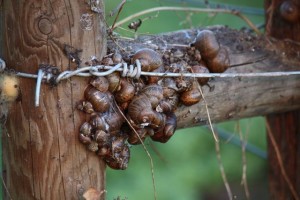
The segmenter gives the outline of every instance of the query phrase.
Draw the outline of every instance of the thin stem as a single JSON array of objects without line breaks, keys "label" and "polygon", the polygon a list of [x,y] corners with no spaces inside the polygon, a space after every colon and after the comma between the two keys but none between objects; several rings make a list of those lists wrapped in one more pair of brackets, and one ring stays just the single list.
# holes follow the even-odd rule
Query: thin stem
[{"label": "thin stem", "polygon": [[118,27],[132,20],[133,19],[146,14],[154,12],[163,11],[180,11],[195,12],[214,13],[221,13],[234,15],[240,18],[246,22],[257,34],[260,34],[260,32],[257,28],[247,17],[243,15],[239,12],[234,10],[224,9],[218,9],[202,8],[182,7],[169,7],[165,6],[167,7],[156,7],[144,10],[134,14],[116,23],[115,23],[114,27]]},{"label": "thin stem", "polygon": [[267,120],[266,122],[267,134],[270,139],[272,145],[275,151],[275,152],[278,162],[281,172],[281,173],[289,188],[295,200],[300,200],[300,198],[297,193],[290,179],[287,174],[285,169],[284,166],[281,154],[278,146],[276,141],[274,137],[270,126]]}]

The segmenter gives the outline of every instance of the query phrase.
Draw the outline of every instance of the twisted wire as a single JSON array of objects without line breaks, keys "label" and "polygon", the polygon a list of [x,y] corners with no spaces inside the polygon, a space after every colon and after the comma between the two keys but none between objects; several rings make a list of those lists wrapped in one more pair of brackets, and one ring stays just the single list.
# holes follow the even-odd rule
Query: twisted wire
[{"label": "twisted wire", "polygon": [[[58,74],[54,74],[50,71],[43,68],[38,69],[38,74],[30,74],[21,72],[17,72],[16,75],[21,77],[37,79],[36,85],[35,100],[35,107],[39,106],[39,100],[41,84],[44,81],[48,83],[52,83],[58,84],[63,80],[68,79],[74,76],[88,77],[91,76],[106,76],[116,71],[119,71],[123,77],[129,77],[138,79],[141,75],[146,76],[151,76],[174,77],[183,77],[206,78],[229,78],[252,77],[280,77],[285,76],[300,75],[300,71],[271,72],[265,72],[243,73],[179,73],[163,72],[165,73],[157,72],[146,72],[141,70],[141,62],[137,59],[134,64],[127,65],[129,64],[125,63],[119,63],[114,66],[107,66],[103,65],[89,66],[81,67],[75,70],[70,70],[64,71]],[[6,66],[5,62],[0,57],[0,72],[4,71]]]}]

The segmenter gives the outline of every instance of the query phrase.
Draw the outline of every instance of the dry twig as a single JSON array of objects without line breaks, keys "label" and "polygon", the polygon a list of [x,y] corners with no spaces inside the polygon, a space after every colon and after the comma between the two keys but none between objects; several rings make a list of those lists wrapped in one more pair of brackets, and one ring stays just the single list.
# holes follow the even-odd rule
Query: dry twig
[{"label": "dry twig", "polygon": [[271,143],[274,148],[275,152],[278,162],[278,163],[280,167],[281,173],[289,188],[295,200],[300,200],[300,198],[297,193],[297,192],[294,187],[290,179],[287,174],[285,169],[284,166],[281,154],[278,146],[276,141],[274,137],[270,126],[267,120],[266,122],[267,134],[270,139]]},{"label": "dry twig", "polygon": [[129,16],[129,17],[126,18],[114,24],[115,25],[111,28],[116,27],[118,27],[138,17],[152,12],[165,11],[180,11],[195,12],[214,13],[221,13],[234,15],[240,18],[246,22],[257,34],[260,34],[260,32],[254,24],[245,16],[239,12],[235,10],[223,9],[216,9],[202,8],[182,7],[155,7],[153,8],[147,9]]}]

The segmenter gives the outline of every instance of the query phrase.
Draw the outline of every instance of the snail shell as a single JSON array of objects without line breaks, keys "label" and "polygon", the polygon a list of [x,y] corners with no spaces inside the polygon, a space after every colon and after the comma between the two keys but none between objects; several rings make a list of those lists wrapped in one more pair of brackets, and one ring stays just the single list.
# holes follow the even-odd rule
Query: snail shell
[{"label": "snail shell", "polygon": [[180,96],[180,99],[183,104],[187,106],[190,106],[195,104],[199,102],[202,98],[201,94],[198,88],[197,83],[193,83],[192,89],[188,91],[183,92]]},{"label": "snail shell", "polygon": [[147,86],[141,91],[142,96],[143,95],[147,95],[145,96],[150,100],[151,106],[152,108],[156,108],[159,103],[163,98],[163,90],[162,86],[161,86],[157,84],[151,84]]},{"label": "snail shell", "polygon": [[91,85],[95,87],[95,88],[101,92],[106,92],[108,90],[109,84],[107,78],[103,77],[99,77],[92,79],[90,82]]},{"label": "snail shell", "polygon": [[[148,84],[153,84],[158,82],[158,81],[162,79],[162,77],[160,76],[151,76],[147,77],[147,80]],[[160,67],[152,71],[152,72],[156,72],[161,73],[165,72],[164,66],[162,64]]]},{"label": "snail shell", "polygon": [[98,148],[98,143],[94,141],[92,141],[87,147],[90,151],[94,152],[98,151],[99,147]]},{"label": "snail shell", "polygon": [[108,132],[112,135],[114,135],[120,132],[120,129],[122,125],[125,121],[124,117],[123,117],[114,103],[112,103],[108,113],[107,112],[104,116],[105,120],[108,125]]},{"label": "snail shell", "polygon": [[80,134],[83,134],[85,136],[90,136],[91,135],[92,127],[88,122],[85,122],[81,125],[80,130]]},{"label": "snail shell", "polygon": [[[195,65],[191,67],[192,74],[193,73],[209,73],[209,72],[208,68],[203,65],[204,64],[198,64],[200,65]],[[197,78],[199,84],[201,85],[205,85],[209,80],[209,78]]]},{"label": "snail shell", "polygon": [[214,58],[217,54],[220,48],[220,46],[213,32],[209,30],[203,30],[199,32],[196,38],[196,40],[193,44],[197,50],[198,49],[200,51],[201,55],[204,60],[208,60]]},{"label": "snail shell", "polygon": [[116,91],[115,98],[118,103],[123,103],[131,100],[135,94],[135,87],[124,78],[121,81],[121,88],[117,93]]},{"label": "snail shell", "polygon": [[94,110],[99,112],[103,112],[107,111],[110,105],[110,99],[108,95],[108,93],[105,93],[101,92],[94,88],[90,87],[88,87],[85,91],[85,98],[89,101],[90,101],[93,106]]},{"label": "snail shell", "polygon": [[114,152],[114,156],[107,158],[105,158],[105,161],[108,166],[113,169],[118,169],[123,170],[127,168],[128,166],[129,161],[130,157],[130,150],[128,146],[126,145],[125,145],[122,150],[121,152],[115,153]]},{"label": "snail shell", "polygon": [[114,92],[119,90],[120,88],[120,82],[121,80],[119,72],[114,72],[110,74],[107,77],[109,83],[109,87],[108,90],[113,93]]},{"label": "snail shell", "polygon": [[160,67],[163,63],[161,56],[156,52],[153,50],[152,49],[144,48],[145,49],[141,49],[134,54],[132,58],[132,63],[134,63],[138,58],[141,63],[142,67],[142,71],[152,71]]},{"label": "snail shell", "polygon": [[[144,127],[146,128],[142,128],[134,129],[137,131],[135,132],[131,130],[128,133],[128,143],[132,144],[133,145],[141,144],[141,141],[140,140],[141,139],[143,142],[147,136],[153,132],[153,129],[148,127]],[[138,138],[137,133],[139,136],[139,137]],[[140,138],[139,140],[139,138],[140,136]]]},{"label": "snail shell", "polygon": [[212,59],[207,61],[207,66],[210,72],[217,73],[222,73],[230,66],[230,62],[228,52],[226,48],[225,47],[221,47],[217,55]]},{"label": "snail shell", "polygon": [[102,130],[97,130],[94,135],[95,141],[100,145],[98,146],[103,146],[104,144],[108,144],[110,142],[111,136],[111,135]]},{"label": "snail shell", "polygon": [[104,118],[97,114],[93,115],[92,114],[90,121],[90,123],[93,129],[96,130],[103,130],[103,131],[108,129],[108,125],[105,120]]},{"label": "snail shell", "polygon": [[77,105],[77,109],[78,109],[85,112],[89,114],[93,113],[94,111],[93,107],[91,103],[87,101],[80,101]]},{"label": "snail shell", "polygon": [[290,0],[286,0],[288,1],[283,1],[283,2],[280,6],[280,14],[282,17],[284,19],[289,22],[294,23],[296,23],[299,19],[299,9],[296,4],[292,1]]},{"label": "snail shell", "polygon": [[165,125],[163,129],[161,129],[153,135],[151,137],[152,140],[157,141],[162,143],[166,143],[173,135],[176,129],[177,125],[177,118],[175,114],[173,113],[171,113],[166,116],[166,121]]}]

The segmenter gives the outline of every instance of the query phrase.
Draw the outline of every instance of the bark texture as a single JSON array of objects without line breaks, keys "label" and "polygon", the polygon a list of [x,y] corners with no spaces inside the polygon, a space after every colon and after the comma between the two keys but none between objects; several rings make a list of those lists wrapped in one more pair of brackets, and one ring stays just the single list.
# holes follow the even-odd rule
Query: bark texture
[{"label": "bark texture", "polygon": [[[269,183],[270,199],[282,200],[287,199],[300,199],[300,110],[278,114],[267,115],[267,122],[270,126],[268,141],[269,176]],[[266,33],[271,36],[280,39],[288,39],[296,42],[300,42],[299,27],[300,29],[300,6],[299,1],[267,0],[265,2],[266,16]],[[270,137],[273,136],[276,145],[280,153],[276,153],[276,148]],[[284,166],[280,166],[278,157],[281,157]],[[289,185],[287,179],[291,180]],[[284,175],[283,170],[287,173]],[[293,189],[296,192],[292,192]]]},{"label": "bark texture", "polygon": [[[216,122],[247,117],[283,112],[300,108],[300,81],[299,76],[293,76],[287,77],[283,76],[281,77],[274,77],[226,78],[213,78],[208,82],[209,86],[202,87],[205,96],[212,121]],[[240,31],[232,30],[221,26],[208,28],[215,33],[220,44],[229,50],[230,62],[232,66],[225,73],[241,73],[264,72],[300,70],[300,57],[297,53],[300,49],[299,45],[289,41],[280,41],[262,36],[254,36]],[[150,48],[155,50],[162,55],[179,50],[185,54],[189,45],[194,41],[198,30],[183,30],[176,32],[168,33],[156,36],[142,36],[133,41],[124,39],[108,42],[108,50],[114,52],[118,48],[125,58],[142,48]],[[204,101],[200,101],[198,104],[188,107],[182,105],[177,108],[176,112],[178,124],[178,128],[183,128],[208,123],[208,119]],[[170,63],[170,60],[164,60],[165,63]]]},{"label": "bark texture", "polygon": [[[82,98],[86,83],[86,79],[73,78],[55,87],[43,84],[39,107],[34,107],[35,79],[20,78],[21,85],[22,100],[12,105],[7,125],[7,133],[2,133],[3,147],[4,180],[8,189],[6,196],[15,200],[20,199],[81,199],[84,192],[90,188],[94,188],[100,193],[104,191],[105,169],[105,164],[93,153],[88,152],[78,139],[79,127],[85,116],[75,110],[75,102]],[[79,64],[90,60],[92,55],[100,59],[106,52],[105,28],[102,17],[104,8],[101,1],[67,1],[59,0],[55,1],[37,0],[3,0],[1,7],[3,18],[1,17],[3,45],[3,57],[6,61],[8,66],[18,71],[36,74],[40,63],[58,66],[59,70],[75,69]]]}]

